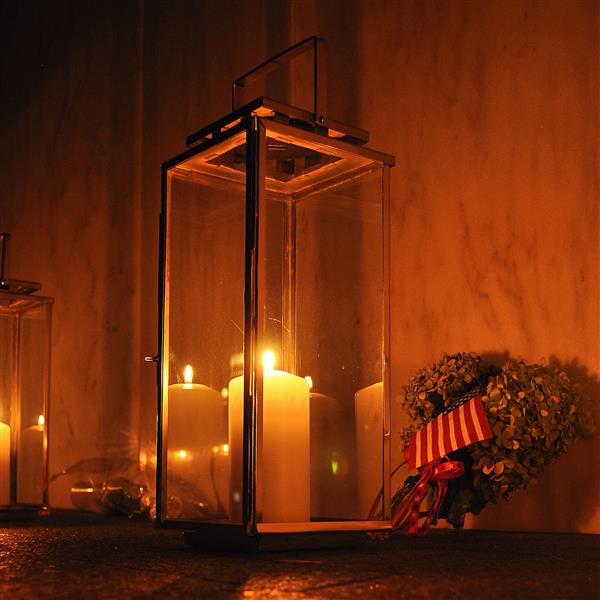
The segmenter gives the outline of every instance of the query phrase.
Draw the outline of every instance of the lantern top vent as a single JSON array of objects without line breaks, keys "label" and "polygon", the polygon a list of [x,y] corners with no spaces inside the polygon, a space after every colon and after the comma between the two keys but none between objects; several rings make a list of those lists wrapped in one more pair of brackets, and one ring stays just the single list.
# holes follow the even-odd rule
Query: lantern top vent
[{"label": "lantern top vent", "polygon": [[8,268],[8,241],[11,235],[6,232],[0,232],[0,291],[7,292],[13,294],[31,294],[41,290],[41,284],[37,282],[25,281],[23,280],[9,279],[7,274]]},{"label": "lantern top vent", "polygon": [[189,135],[186,139],[187,147],[194,147],[208,140],[215,140],[240,122],[243,117],[253,116],[293,125],[302,129],[315,132],[325,137],[334,138],[350,143],[360,145],[366,144],[369,140],[369,131],[352,127],[322,116],[315,122],[312,112],[264,97],[259,97],[222,118]]}]

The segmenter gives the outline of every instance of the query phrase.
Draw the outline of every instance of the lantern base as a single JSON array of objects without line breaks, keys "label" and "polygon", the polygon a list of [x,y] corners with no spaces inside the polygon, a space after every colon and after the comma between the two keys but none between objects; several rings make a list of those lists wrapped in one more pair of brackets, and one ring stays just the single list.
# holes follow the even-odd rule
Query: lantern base
[{"label": "lantern base", "polygon": [[50,516],[50,511],[48,507],[40,505],[38,506],[20,506],[0,507],[0,522],[5,521],[10,521],[33,520],[39,518]]},{"label": "lantern base", "polygon": [[184,543],[198,550],[205,550],[248,553],[288,551],[296,550],[347,548],[357,547],[369,541],[368,535],[364,531],[344,532],[322,532],[259,534],[253,536],[237,535],[216,535],[198,531],[184,531]]}]

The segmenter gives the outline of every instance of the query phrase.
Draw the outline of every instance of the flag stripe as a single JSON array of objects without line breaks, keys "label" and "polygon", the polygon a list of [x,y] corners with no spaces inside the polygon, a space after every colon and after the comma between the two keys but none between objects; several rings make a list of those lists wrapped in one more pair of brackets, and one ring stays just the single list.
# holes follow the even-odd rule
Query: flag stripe
[{"label": "flag stripe", "polygon": [[442,456],[448,452],[447,448],[452,448],[452,441],[450,438],[450,427],[451,423],[450,419],[448,415],[442,415],[442,419],[444,420],[444,441],[443,439],[444,450],[441,455]]},{"label": "flag stripe", "polygon": [[[458,439],[462,441],[460,446],[468,446],[471,442],[467,435],[467,428],[463,426],[464,420],[464,406],[460,406],[456,412],[456,418],[455,422],[456,426],[456,433],[458,433]],[[462,415],[461,413],[461,409],[463,409]]]},{"label": "flag stripe", "polygon": [[474,426],[476,434],[476,439],[479,440],[483,439],[483,433],[479,421],[478,415],[476,411],[475,402],[476,401],[472,400],[468,403],[471,417],[471,421]]},{"label": "flag stripe", "polygon": [[[416,435],[414,439],[415,439],[416,449],[416,461],[420,464],[422,464],[421,455],[421,432],[419,431]],[[416,468],[416,465],[412,468]]]},{"label": "flag stripe", "polygon": [[450,433],[451,447],[454,448],[458,448],[459,446],[456,435],[456,428],[453,413],[449,413],[448,417],[450,428]]},{"label": "flag stripe", "polygon": [[446,452],[445,448],[446,448],[445,440],[446,436],[446,423],[444,415],[440,415],[438,418],[439,423],[438,424],[439,429],[438,442],[438,458],[442,457]]},{"label": "flag stripe", "polygon": [[428,462],[434,461],[434,448],[436,452],[437,450],[438,429],[437,426],[437,419],[431,422],[431,431],[428,437],[428,451],[427,456]]},{"label": "flag stripe", "polygon": [[458,443],[458,447],[463,447],[469,443],[464,439],[464,438],[460,423],[460,417],[459,412],[460,411],[456,410],[451,413],[453,417],[454,427],[456,438]]},{"label": "flag stripe", "polygon": [[487,439],[492,437],[493,433],[486,416],[485,411],[483,405],[483,401],[481,397],[476,397],[474,401],[478,417],[481,426],[483,437],[482,439]]},{"label": "flag stripe", "polygon": [[463,405],[464,408],[465,422],[471,443],[478,441],[477,433],[473,421],[472,413],[469,409],[470,407],[468,403]]},{"label": "flag stripe", "polygon": [[464,404],[458,408],[461,435],[465,441],[465,445],[471,444],[473,440],[470,438],[469,433],[466,422],[465,413],[465,409]]}]

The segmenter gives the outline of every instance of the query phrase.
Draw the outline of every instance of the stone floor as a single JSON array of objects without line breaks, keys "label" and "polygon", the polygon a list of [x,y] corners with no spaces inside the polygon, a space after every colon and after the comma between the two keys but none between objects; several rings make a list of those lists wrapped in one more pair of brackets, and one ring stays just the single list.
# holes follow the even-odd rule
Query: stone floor
[{"label": "stone floor", "polygon": [[421,539],[401,537],[385,541],[371,541],[359,549],[242,555],[196,552],[183,545],[180,532],[156,529],[146,521],[72,513],[54,515],[38,523],[0,525],[0,598],[205,598],[459,598],[464,599],[489,598],[600,598],[600,536],[567,534],[543,534],[440,531]]}]

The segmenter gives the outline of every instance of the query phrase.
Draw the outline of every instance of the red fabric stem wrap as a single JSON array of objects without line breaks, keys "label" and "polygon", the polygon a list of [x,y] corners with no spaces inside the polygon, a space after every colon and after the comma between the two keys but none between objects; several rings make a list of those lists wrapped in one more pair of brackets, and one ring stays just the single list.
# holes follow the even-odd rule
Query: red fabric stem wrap
[{"label": "red fabric stem wrap", "polygon": [[[392,515],[392,529],[401,529],[405,523],[408,535],[422,536],[426,535],[438,513],[440,507],[445,497],[447,489],[447,480],[459,477],[465,472],[463,462],[440,459],[434,462],[425,465],[419,469],[420,478]],[[421,506],[427,494],[429,488],[433,483],[435,488],[435,497],[431,508],[428,512],[422,513]],[[423,523],[419,526],[419,520],[424,517]]]}]

